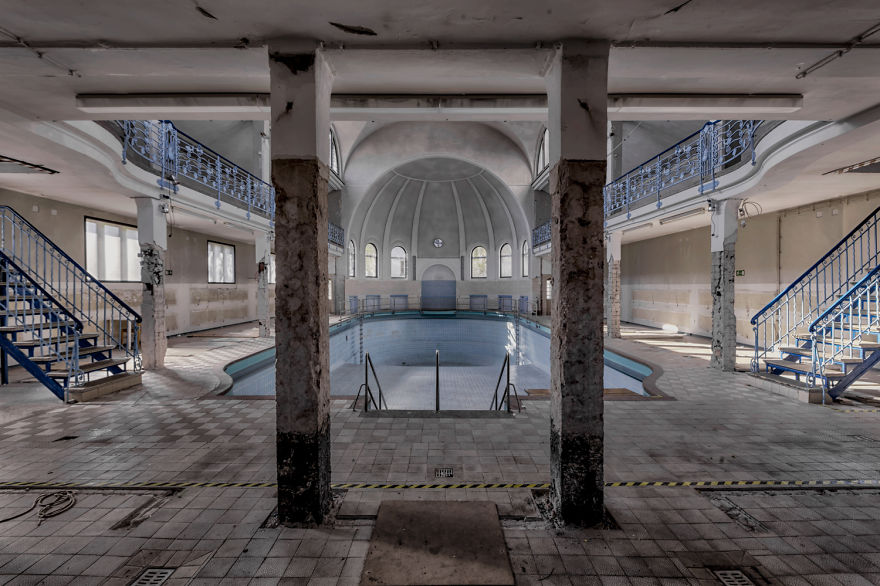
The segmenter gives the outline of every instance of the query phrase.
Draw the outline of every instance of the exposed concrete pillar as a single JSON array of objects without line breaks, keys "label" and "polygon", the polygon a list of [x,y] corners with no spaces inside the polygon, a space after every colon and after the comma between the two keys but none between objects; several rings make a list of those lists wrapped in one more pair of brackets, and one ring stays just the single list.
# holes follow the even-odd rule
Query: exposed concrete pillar
[{"label": "exposed concrete pillar", "polygon": [[569,524],[589,526],[601,522],[604,515],[603,488],[603,282],[604,260],[603,223],[603,187],[606,175],[606,122],[608,42],[565,41],[558,51],[547,77],[549,114],[551,175],[552,274],[553,282],[551,344],[551,478],[555,508],[561,521]]},{"label": "exposed concrete pillar", "polygon": [[330,409],[327,284],[328,262],[328,225],[327,204],[329,171],[326,161],[328,151],[329,108],[332,78],[322,52],[300,46],[270,45],[271,116],[272,126],[272,177],[276,192],[275,252],[276,256],[276,394],[278,509],[280,522],[286,525],[322,523],[331,503],[330,478]]},{"label": "exposed concrete pillar", "polygon": [[167,222],[166,217],[167,203],[161,199],[149,197],[136,197],[138,234],[141,262],[141,279],[143,291],[141,309],[140,343],[144,369],[161,368],[164,364],[164,359],[167,347],[166,326],[166,307],[164,290],[165,278],[165,260],[167,249]]},{"label": "exposed concrete pillar", "polygon": [[621,283],[620,278],[621,246],[622,230],[607,232],[605,241],[606,247],[607,275],[606,303],[605,304],[608,335],[613,338],[621,338],[620,321],[620,305]]},{"label": "exposed concrete pillar", "polygon": [[711,253],[712,257],[711,280],[712,306],[712,345],[711,366],[727,371],[734,371],[736,359],[736,326],[734,288],[735,270],[735,245],[737,237],[738,219],[738,210],[742,200],[728,199],[716,202],[712,212]]},{"label": "exposed concrete pillar", "polygon": [[271,233],[258,231],[255,234],[255,253],[258,270],[257,277],[257,315],[259,327],[259,337],[270,337],[271,318],[269,310],[269,284],[268,279],[271,260]]}]

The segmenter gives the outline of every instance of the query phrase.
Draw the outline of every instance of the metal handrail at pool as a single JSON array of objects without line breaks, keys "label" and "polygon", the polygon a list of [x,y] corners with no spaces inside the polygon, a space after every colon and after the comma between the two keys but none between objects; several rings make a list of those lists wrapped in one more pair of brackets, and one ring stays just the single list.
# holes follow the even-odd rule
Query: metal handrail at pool
[{"label": "metal handrail at pool", "polygon": [[[368,351],[364,360],[364,381],[359,388],[352,407],[352,411],[356,409],[357,402],[360,396],[362,390],[364,393],[364,412],[369,412],[371,402],[375,410],[383,410],[383,404],[386,411],[388,408],[383,396],[383,391]],[[369,373],[372,372],[374,378],[377,386],[379,399],[377,403],[372,393],[369,383]]]},{"label": "metal handrail at pool", "polygon": [[[506,412],[511,413],[510,393],[511,387],[517,399],[518,412],[522,411],[521,405],[516,387],[510,380],[510,353],[507,352],[495,387],[493,400],[489,410],[499,411],[503,409],[506,402]],[[499,385],[506,372],[506,384],[499,403]]]}]

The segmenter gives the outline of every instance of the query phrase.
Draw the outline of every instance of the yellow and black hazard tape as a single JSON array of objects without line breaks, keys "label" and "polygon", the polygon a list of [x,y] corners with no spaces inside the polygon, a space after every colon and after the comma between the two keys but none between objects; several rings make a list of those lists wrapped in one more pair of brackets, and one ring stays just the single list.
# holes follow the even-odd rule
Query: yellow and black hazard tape
[{"label": "yellow and black hazard tape", "polygon": [[[276,488],[278,483],[272,482],[107,482],[99,483],[77,482],[0,482],[0,489],[80,489],[172,490],[178,490],[188,488]],[[636,481],[606,482],[606,487],[769,487],[821,487],[825,486],[846,487],[880,487],[880,479],[852,479],[850,480],[738,480],[716,481]],[[372,489],[395,490],[422,489],[549,489],[551,483],[362,483],[332,483],[331,489]]]}]

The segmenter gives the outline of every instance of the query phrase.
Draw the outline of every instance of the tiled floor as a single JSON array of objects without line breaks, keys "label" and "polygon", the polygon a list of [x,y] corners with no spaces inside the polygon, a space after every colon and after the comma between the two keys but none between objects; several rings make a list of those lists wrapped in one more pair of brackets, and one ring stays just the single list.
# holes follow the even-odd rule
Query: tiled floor
[{"label": "tiled floor", "polygon": [[[738,567],[757,584],[880,584],[880,495],[878,489],[712,490],[689,487],[607,487],[606,506],[620,527],[612,530],[553,529],[536,519],[529,489],[350,490],[343,494],[336,525],[317,529],[260,528],[274,506],[273,488],[192,487],[174,491],[122,491],[78,490],[75,508],[39,523],[34,513],[0,524],[0,584],[127,584],[146,567],[177,567],[170,584],[358,584],[374,515],[381,499],[489,499],[499,504],[514,571],[520,584],[717,584],[714,569]],[[274,402],[217,397],[229,383],[223,364],[271,345],[269,339],[197,337],[172,339],[166,369],[145,374],[144,385],[94,403],[66,406],[36,401],[19,408],[0,428],[0,482],[274,482]],[[756,389],[747,374],[712,371],[705,360],[642,340],[638,331],[628,330],[626,339],[609,341],[609,346],[659,365],[665,370],[656,384],[678,401],[606,402],[606,481],[675,481],[880,479],[880,412],[858,406],[844,410],[800,403]],[[531,400],[521,415],[503,419],[366,417],[347,408],[351,401],[334,400],[332,420],[333,482],[431,482],[436,467],[453,467],[455,482],[545,482],[549,480],[549,401]],[[23,512],[42,491],[0,490],[0,519]],[[32,393],[48,393],[33,384]]]}]

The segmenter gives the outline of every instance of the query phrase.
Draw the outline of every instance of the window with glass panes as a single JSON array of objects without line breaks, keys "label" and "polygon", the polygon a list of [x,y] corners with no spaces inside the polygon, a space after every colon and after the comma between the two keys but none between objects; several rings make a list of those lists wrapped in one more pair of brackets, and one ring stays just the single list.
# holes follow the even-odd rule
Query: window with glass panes
[{"label": "window with glass panes", "polygon": [[235,250],[233,246],[216,242],[208,241],[208,283],[235,283]]},{"label": "window with glass panes", "polygon": [[137,282],[141,280],[140,267],[138,233],[135,227],[108,221],[86,218],[85,223],[86,266],[88,272],[101,281],[124,281]]}]

